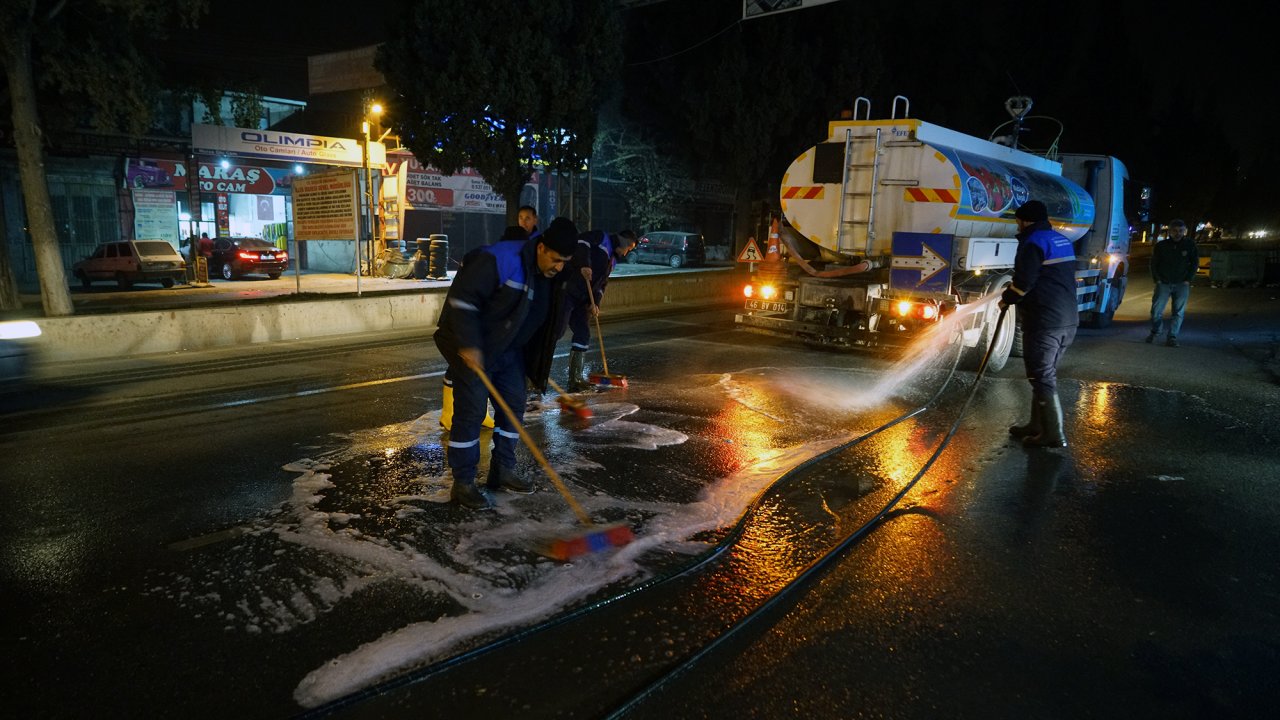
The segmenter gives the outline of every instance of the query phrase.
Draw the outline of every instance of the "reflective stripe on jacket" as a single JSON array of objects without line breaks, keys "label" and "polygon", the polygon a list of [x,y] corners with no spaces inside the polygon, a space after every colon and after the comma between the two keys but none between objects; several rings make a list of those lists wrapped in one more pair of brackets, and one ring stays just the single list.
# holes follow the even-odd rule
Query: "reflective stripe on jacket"
[{"label": "reflective stripe on jacket", "polygon": [[578,245],[571,263],[576,272],[569,282],[568,292],[576,302],[587,303],[587,297],[584,291],[586,281],[581,278],[581,268],[589,266],[592,270],[592,290],[595,302],[599,304],[602,300],[609,277],[616,264],[616,258],[614,254],[614,240],[609,234],[601,230],[593,230],[579,235]]},{"label": "reflective stripe on jacket", "polygon": [[1014,274],[1011,286],[1003,293],[1002,300],[1018,306],[1019,318],[1025,330],[1034,330],[1077,326],[1079,321],[1075,274],[1076,260],[1071,241],[1053,229],[1047,221],[1030,226],[1018,234],[1019,244],[1015,260]]},{"label": "reflective stripe on jacket", "polygon": [[494,359],[511,345],[527,315],[533,291],[528,279],[536,269],[536,241],[513,240],[498,242],[468,254],[467,261],[455,276],[444,302],[434,338],[443,355],[452,362],[456,359],[458,349],[465,347],[479,347],[487,359]]}]

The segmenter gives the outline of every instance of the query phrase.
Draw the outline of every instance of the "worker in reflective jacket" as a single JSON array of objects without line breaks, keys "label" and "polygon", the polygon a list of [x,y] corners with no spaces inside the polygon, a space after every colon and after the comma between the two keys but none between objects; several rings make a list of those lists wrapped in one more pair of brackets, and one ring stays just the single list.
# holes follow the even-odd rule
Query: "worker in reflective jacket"
[{"label": "worker in reflective jacket", "polygon": [[[522,421],[525,404],[526,377],[536,387],[545,387],[556,338],[553,333],[559,300],[552,280],[576,251],[578,231],[567,218],[558,218],[536,239],[500,241],[471,254],[454,279],[447,294],[433,340],[449,365],[448,373],[453,382],[453,415],[446,454],[452,477],[451,500],[473,509],[490,507],[491,501],[475,483],[480,456],[479,440],[490,392],[474,370],[481,368],[515,416],[515,422]],[[521,435],[511,418],[500,412],[496,417],[487,487],[521,493],[533,493],[533,482],[515,474],[515,444]]]},{"label": "worker in reflective jacket", "polygon": [[632,230],[623,230],[611,235],[602,230],[593,230],[579,235],[577,246],[566,281],[566,301],[556,333],[557,339],[563,335],[567,325],[572,332],[567,385],[569,391],[574,392],[587,389],[590,385],[584,376],[585,353],[590,347],[590,319],[598,314],[610,274],[619,260],[623,259],[636,245],[638,238]]},{"label": "worker in reflective jacket", "polygon": [[1041,447],[1066,447],[1062,407],[1057,391],[1057,365],[1074,339],[1079,321],[1075,280],[1076,260],[1071,240],[1052,229],[1046,207],[1041,201],[1030,200],[1015,210],[1018,244],[1012,282],[1003,292],[1000,307],[1016,306],[1023,335],[1023,355],[1027,376],[1033,391],[1030,420],[1026,424],[1012,426],[1009,431],[1025,445]]}]

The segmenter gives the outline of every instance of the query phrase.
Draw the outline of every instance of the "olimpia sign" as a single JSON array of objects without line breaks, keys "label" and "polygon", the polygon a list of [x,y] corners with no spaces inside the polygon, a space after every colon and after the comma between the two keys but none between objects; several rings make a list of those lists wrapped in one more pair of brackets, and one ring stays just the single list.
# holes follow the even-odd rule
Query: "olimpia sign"
[{"label": "olimpia sign", "polygon": [[[363,166],[363,147],[359,140],[272,131],[199,124],[192,124],[192,140],[194,152],[203,154],[226,155],[353,167]],[[385,148],[381,143],[369,142],[369,165],[380,168],[386,163]]]}]

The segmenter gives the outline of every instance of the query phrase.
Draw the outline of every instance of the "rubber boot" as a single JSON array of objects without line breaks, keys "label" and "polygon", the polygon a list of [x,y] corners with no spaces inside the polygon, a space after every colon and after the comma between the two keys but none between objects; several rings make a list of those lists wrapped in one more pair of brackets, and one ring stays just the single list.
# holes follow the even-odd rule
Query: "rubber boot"
[{"label": "rubber boot", "polygon": [[578,392],[590,389],[591,385],[584,376],[584,367],[585,351],[577,349],[572,349],[569,358],[569,364],[567,388],[569,392]]},{"label": "rubber boot", "polygon": [[1017,425],[1009,427],[1009,433],[1015,438],[1019,439],[1040,434],[1042,425],[1041,412],[1041,406],[1033,396],[1031,403],[1030,420],[1024,425]]},{"label": "rubber boot", "polygon": [[[454,409],[453,387],[449,384],[444,384],[442,394],[442,409],[440,417],[440,425],[446,430],[450,430]],[[482,422],[482,426],[486,428],[494,428],[494,418],[486,405],[486,416]]]},{"label": "rubber boot", "polygon": [[450,430],[454,408],[453,387],[449,384],[444,384],[442,392],[442,408],[439,421],[441,426],[446,430]]},{"label": "rubber boot", "polygon": [[519,494],[530,494],[534,492],[535,488],[532,482],[519,476],[513,468],[508,468],[495,461],[490,463],[486,486],[489,490],[494,491],[502,489]]},{"label": "rubber boot", "polygon": [[1063,425],[1064,421],[1063,411],[1059,397],[1056,392],[1042,397],[1037,397],[1036,401],[1040,406],[1040,413],[1042,425],[1041,432],[1035,435],[1031,435],[1023,438],[1023,446],[1034,447],[1059,448],[1067,446]]},{"label": "rubber boot", "polygon": [[492,507],[492,503],[482,489],[476,486],[475,479],[461,480],[454,478],[451,490],[451,501],[470,509],[487,509]]}]

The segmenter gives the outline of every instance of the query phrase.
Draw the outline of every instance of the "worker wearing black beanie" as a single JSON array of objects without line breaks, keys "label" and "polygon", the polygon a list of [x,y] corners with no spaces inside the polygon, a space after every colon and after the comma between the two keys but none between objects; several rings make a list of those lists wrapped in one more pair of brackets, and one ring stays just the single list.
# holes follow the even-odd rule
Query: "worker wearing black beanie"
[{"label": "worker wearing black beanie", "polygon": [[1030,422],[1010,427],[1009,432],[1026,446],[1047,447],[1065,447],[1067,443],[1063,425],[1063,412],[1056,385],[1057,366],[1075,336],[1078,320],[1075,274],[1076,261],[1071,241],[1052,228],[1046,206],[1038,200],[1030,200],[1015,210],[1018,244],[1012,281],[1002,294],[1001,308],[1016,308],[1023,335],[1023,355],[1027,376],[1033,391]]},{"label": "worker wearing black beanie", "polygon": [[482,372],[516,417],[497,414],[487,487],[521,493],[533,493],[533,481],[517,476],[515,450],[525,405],[527,382],[538,388],[545,386],[555,342],[553,320],[563,293],[563,284],[553,281],[577,248],[578,229],[568,218],[556,218],[544,232],[534,238],[499,241],[473,251],[455,276],[444,302],[433,341],[449,365],[453,410],[446,455],[453,480],[451,499],[471,509],[491,507],[491,501],[475,483],[480,457],[480,430],[491,394],[478,373]]}]

